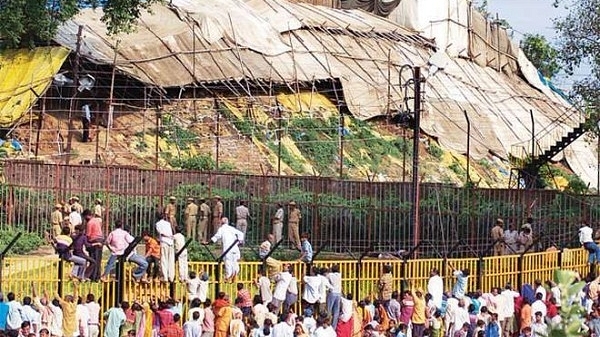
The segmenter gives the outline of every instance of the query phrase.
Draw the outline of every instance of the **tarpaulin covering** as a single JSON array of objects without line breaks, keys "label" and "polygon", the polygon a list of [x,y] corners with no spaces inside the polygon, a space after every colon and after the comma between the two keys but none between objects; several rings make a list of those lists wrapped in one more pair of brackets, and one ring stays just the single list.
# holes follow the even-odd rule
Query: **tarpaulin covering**
[{"label": "tarpaulin covering", "polygon": [[[582,123],[582,116],[561,97],[551,91],[534,87],[517,75],[518,49],[507,39],[505,29],[494,29],[485,21],[472,25],[486,31],[470,37],[482,45],[469,51],[482,53],[471,60],[460,57],[449,58],[449,63],[434,75],[429,74],[430,62],[435,52],[433,41],[398,23],[360,10],[343,10],[276,0],[237,0],[208,2],[185,0],[172,0],[169,5],[155,5],[150,13],[143,13],[137,31],[128,35],[119,36],[115,65],[120,71],[145,83],[161,87],[180,87],[197,83],[217,83],[250,80],[256,83],[284,83],[294,89],[299,82],[310,85],[319,80],[339,79],[347,107],[356,118],[365,120],[403,109],[404,93],[401,83],[406,83],[408,72],[401,81],[399,70],[404,65],[422,66],[427,78],[423,106],[422,130],[437,139],[447,148],[459,153],[467,153],[465,110],[472,125],[470,155],[476,159],[486,157],[491,152],[503,158],[527,156],[526,147],[531,138],[532,125],[530,111],[533,115],[540,150],[546,149]],[[88,61],[111,65],[115,56],[116,39],[108,36],[99,11],[86,10],[60,27],[55,42],[75,50],[78,26],[84,25],[81,53]],[[449,29],[448,20],[459,23],[445,35],[449,44],[455,43],[456,52],[461,55],[465,46],[466,1],[462,0],[444,0],[447,6],[456,5],[446,20],[440,11],[439,18],[447,24],[431,25],[432,31],[442,33]],[[429,0],[420,0],[416,5],[434,3]],[[419,18],[413,19],[413,26],[419,27]],[[530,78],[531,72],[526,69],[526,79]],[[400,1],[399,8],[410,0]],[[422,22],[431,22],[436,16]]]},{"label": "tarpaulin covering", "polygon": [[28,110],[37,99],[36,93],[41,96],[51,83],[54,75],[58,72],[69,53],[68,49],[61,47],[42,47],[31,50],[27,49],[15,50],[4,50],[0,54],[0,127],[9,127],[19,120]]}]

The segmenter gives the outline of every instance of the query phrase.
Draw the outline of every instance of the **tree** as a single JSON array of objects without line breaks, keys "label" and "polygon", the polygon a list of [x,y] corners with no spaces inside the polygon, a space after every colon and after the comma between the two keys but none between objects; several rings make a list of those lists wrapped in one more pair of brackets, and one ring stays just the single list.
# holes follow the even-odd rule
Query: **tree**
[{"label": "tree", "polygon": [[[570,12],[564,17],[556,19],[554,23],[558,34],[558,56],[567,74],[573,74],[575,69],[583,65],[590,68],[588,75],[574,83],[572,90],[573,98],[578,100],[589,112],[597,115],[596,108],[600,106],[600,31],[597,27],[600,27],[600,0],[580,0],[576,1],[556,0],[555,7],[563,3]],[[590,118],[594,124],[597,118]]]},{"label": "tree", "polygon": [[520,46],[527,57],[540,72],[547,78],[553,78],[561,69],[558,57],[558,51],[548,42],[544,36],[537,34],[525,34],[523,39],[521,41]]},{"label": "tree", "polygon": [[83,8],[90,7],[103,7],[102,21],[106,23],[109,34],[116,34],[122,32],[131,32],[135,27],[136,21],[144,10],[148,10],[153,4],[161,2],[163,0],[0,0],[0,36],[3,46],[10,48],[27,47],[31,48],[35,46],[48,43],[55,34],[60,25],[74,16]]}]

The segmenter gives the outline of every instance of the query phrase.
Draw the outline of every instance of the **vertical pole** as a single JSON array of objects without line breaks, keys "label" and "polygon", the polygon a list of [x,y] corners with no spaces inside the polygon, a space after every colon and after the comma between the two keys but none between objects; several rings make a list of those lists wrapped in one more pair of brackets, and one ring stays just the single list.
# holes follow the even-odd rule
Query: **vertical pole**
[{"label": "vertical pole", "polygon": [[534,110],[530,109],[530,116],[532,125],[531,134],[531,156],[532,158],[535,157],[535,123],[534,118],[533,111]]},{"label": "vertical pole", "polygon": [[464,115],[467,122],[467,156],[466,161],[467,159],[466,168],[467,169],[466,176],[466,185],[470,183],[470,143],[471,127],[470,120],[469,118],[466,110],[463,110]]},{"label": "vertical pole", "polygon": [[73,132],[73,122],[72,115],[75,103],[75,99],[77,94],[77,87],[79,83],[79,60],[81,44],[82,37],[84,26],[80,25],[78,29],[73,71],[74,78],[74,82],[73,93],[70,102],[68,118],[68,132],[66,153],[65,162],[68,165],[70,161],[70,156],[72,144]]},{"label": "vertical pole", "polygon": [[278,176],[281,175],[281,164],[282,144],[282,133],[283,135],[282,128],[282,112],[280,107],[278,103],[277,105],[277,109],[278,127],[278,133],[277,131],[278,137],[278,155],[277,170]]},{"label": "vertical pole", "polygon": [[161,114],[160,107],[157,107],[156,111],[155,126],[156,130],[155,139],[155,169],[158,170],[159,168],[159,144],[160,124],[160,120]]},{"label": "vertical pole", "polygon": [[216,102],[217,106],[216,113],[216,155],[215,166],[215,170],[218,171],[219,167],[219,162],[220,142],[220,114],[219,103],[217,99]]},{"label": "vertical pole", "polygon": [[391,107],[390,109],[391,101],[391,49],[389,49],[388,52],[388,60],[387,67],[388,65],[387,80],[387,109],[386,113],[388,124],[391,118]]},{"label": "vertical pole", "polygon": [[58,264],[58,276],[58,288],[57,290],[58,294],[62,296],[63,294],[63,285],[64,265],[64,261],[61,259],[59,259]]},{"label": "vertical pole", "polygon": [[36,138],[35,157],[37,160],[38,156],[40,138],[40,133],[43,126],[43,120],[45,112],[46,106],[46,97],[45,95],[42,99],[42,107],[39,118],[37,128]]},{"label": "vertical pole", "polygon": [[[598,126],[597,133],[597,181],[597,195],[600,195],[600,120],[597,125]],[[36,155],[37,157],[37,152]]]},{"label": "vertical pole", "polygon": [[[340,142],[339,151],[340,151],[339,156],[340,160],[339,169],[339,178],[341,179],[343,178],[344,156],[344,129],[345,121],[343,113],[342,114],[340,110],[340,123],[338,132],[339,134],[339,144]],[[339,111],[339,106],[338,109]]]},{"label": "vertical pole", "polygon": [[125,285],[124,278],[125,274],[124,269],[125,262],[124,260],[124,256],[120,256],[117,260],[116,271],[116,283],[115,306],[117,306],[122,302],[124,293],[124,289]]},{"label": "vertical pole", "polygon": [[105,151],[109,151],[108,150],[110,131],[112,127],[113,121],[113,115],[114,107],[113,109],[114,88],[114,84],[116,73],[116,63],[118,51],[119,44],[119,40],[117,40],[114,50],[113,65],[111,77],[111,82],[109,96],[108,118],[105,139]]},{"label": "vertical pole", "polygon": [[402,182],[406,182],[406,174],[407,176],[406,167],[406,163],[407,149],[408,149],[406,141],[406,129],[403,125],[402,127],[403,147],[403,155],[402,174]]},{"label": "vertical pole", "polygon": [[[417,246],[420,240],[419,206],[420,198],[419,169],[419,146],[421,103],[421,71],[420,67],[414,67],[413,72],[414,98],[414,119],[413,148],[413,162],[412,166],[413,174],[412,178],[413,202],[413,245]],[[415,249],[415,259],[418,253]]]}]

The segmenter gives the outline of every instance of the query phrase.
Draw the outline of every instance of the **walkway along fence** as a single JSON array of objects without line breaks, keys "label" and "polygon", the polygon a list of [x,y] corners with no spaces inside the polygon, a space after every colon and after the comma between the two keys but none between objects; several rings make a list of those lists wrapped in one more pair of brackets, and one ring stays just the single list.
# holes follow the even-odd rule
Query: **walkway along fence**
[{"label": "walkway along fence", "polygon": [[[164,206],[171,195],[178,197],[178,215],[180,224],[186,197],[207,198],[217,195],[223,196],[225,215],[234,218],[235,208],[240,200],[246,200],[252,215],[246,242],[257,245],[271,230],[271,220],[278,202],[296,201],[302,213],[302,230],[311,232],[313,245],[319,247],[327,242],[327,251],[344,252],[353,251],[360,252],[375,244],[378,251],[413,250],[414,227],[411,220],[412,190],[410,183],[353,181],[316,177],[276,176],[259,176],[210,172],[153,170],[119,167],[61,165],[32,162],[6,161],[4,165],[4,182],[0,186],[0,227],[17,226],[27,231],[41,233],[50,229],[49,220],[55,203],[66,200],[73,195],[78,195],[84,207],[91,207],[95,199],[102,199],[107,210],[104,219],[107,227],[117,219],[121,219],[132,228],[133,234],[139,235],[143,229],[153,227],[156,212]],[[539,251],[549,246],[576,246],[577,224],[584,218],[595,224],[600,217],[600,197],[568,194],[550,190],[475,189],[434,184],[422,184],[420,195],[420,223],[418,237],[436,247],[437,252],[424,246],[417,249],[420,257],[457,257],[482,255],[491,245],[489,232],[496,218],[503,218],[506,224],[513,224],[518,229],[528,216],[534,218],[533,234],[541,236]]]},{"label": "walkway along fence", "polygon": [[[357,301],[367,297],[376,298],[378,280],[384,265],[392,265],[395,289],[399,289],[406,284],[425,288],[432,268],[438,268],[445,282],[445,289],[450,290],[454,282],[450,267],[460,269],[469,268],[471,272],[468,288],[470,292],[479,289],[485,292],[490,291],[492,287],[504,287],[508,282],[516,288],[525,283],[531,283],[537,279],[544,281],[552,279],[554,270],[561,269],[574,270],[585,276],[589,270],[587,263],[587,252],[582,249],[566,249],[553,251],[496,257],[400,260],[360,259],[356,260],[314,261],[315,266],[330,266],[336,264],[340,266],[344,293],[352,293]],[[74,286],[68,279],[70,264],[55,258],[7,257],[2,265],[2,277],[1,291],[5,293],[12,291],[19,298],[31,295],[31,284],[35,284],[39,294],[44,290],[53,295],[57,291],[62,294],[71,294]],[[160,283],[142,284],[135,283],[131,278],[131,264],[127,263],[124,272],[119,279],[104,283],[93,283],[87,282],[80,285],[79,294],[84,295],[91,292],[99,299],[104,311],[122,299],[144,301],[173,297],[183,303],[183,313],[187,312],[187,304],[185,284],[180,283],[164,284]],[[217,291],[227,292],[232,300],[236,297],[236,284],[225,284],[218,281],[223,272],[222,265],[215,262],[190,262],[189,269],[196,272],[207,271],[210,277],[209,298],[214,298]],[[237,280],[250,289],[252,296],[258,291],[254,285],[261,262],[241,262],[241,270]],[[306,271],[307,266],[301,262],[291,261],[294,273],[301,283]]]}]

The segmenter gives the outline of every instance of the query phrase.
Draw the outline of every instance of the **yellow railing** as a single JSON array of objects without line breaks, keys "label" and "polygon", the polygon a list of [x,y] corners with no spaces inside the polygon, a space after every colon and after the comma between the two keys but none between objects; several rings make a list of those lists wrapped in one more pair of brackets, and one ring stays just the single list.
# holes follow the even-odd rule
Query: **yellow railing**
[{"label": "yellow railing", "polygon": [[[510,282],[515,288],[522,283],[530,283],[537,279],[544,281],[551,279],[554,269],[566,269],[575,270],[584,275],[587,271],[587,252],[581,249],[567,250],[556,251],[494,257],[453,259],[384,260],[376,259],[366,259],[360,262],[354,260],[324,261],[315,261],[313,265],[321,267],[338,264],[342,275],[343,289],[354,294],[356,299],[377,296],[377,281],[384,265],[391,265],[396,289],[400,289],[403,279],[416,287],[425,288],[431,268],[438,268],[444,278],[446,288],[450,290],[454,282],[450,267],[458,269],[469,268],[471,273],[469,280],[469,291],[479,289],[487,292],[493,287],[503,287]],[[37,258],[7,257],[4,261],[2,272],[1,286],[4,293],[11,291],[19,298],[31,294],[31,286],[33,283],[41,294],[45,289],[50,295],[59,290],[63,293],[72,293],[73,285],[68,279],[70,265],[55,258]],[[123,299],[145,301],[152,299],[169,297],[173,289],[176,299],[184,303],[184,313],[187,308],[185,286],[181,283],[175,283],[172,290],[168,284],[157,283],[141,284],[133,282],[129,276],[131,266],[128,265],[123,286]],[[197,272],[204,271],[209,273],[210,279],[209,296],[213,298],[217,288],[235,298],[236,292],[236,285],[216,281],[217,275],[223,275],[223,266],[214,262],[189,262],[189,269]],[[100,300],[104,310],[115,304],[118,291],[116,281],[104,283],[82,283],[79,287],[79,294],[84,296],[88,293],[93,293]],[[261,262],[242,262],[238,281],[244,284],[254,294],[258,291],[254,285]],[[296,261],[291,261],[292,268],[300,283],[307,268],[306,264]],[[62,275],[59,275],[59,265],[63,264]]]}]

